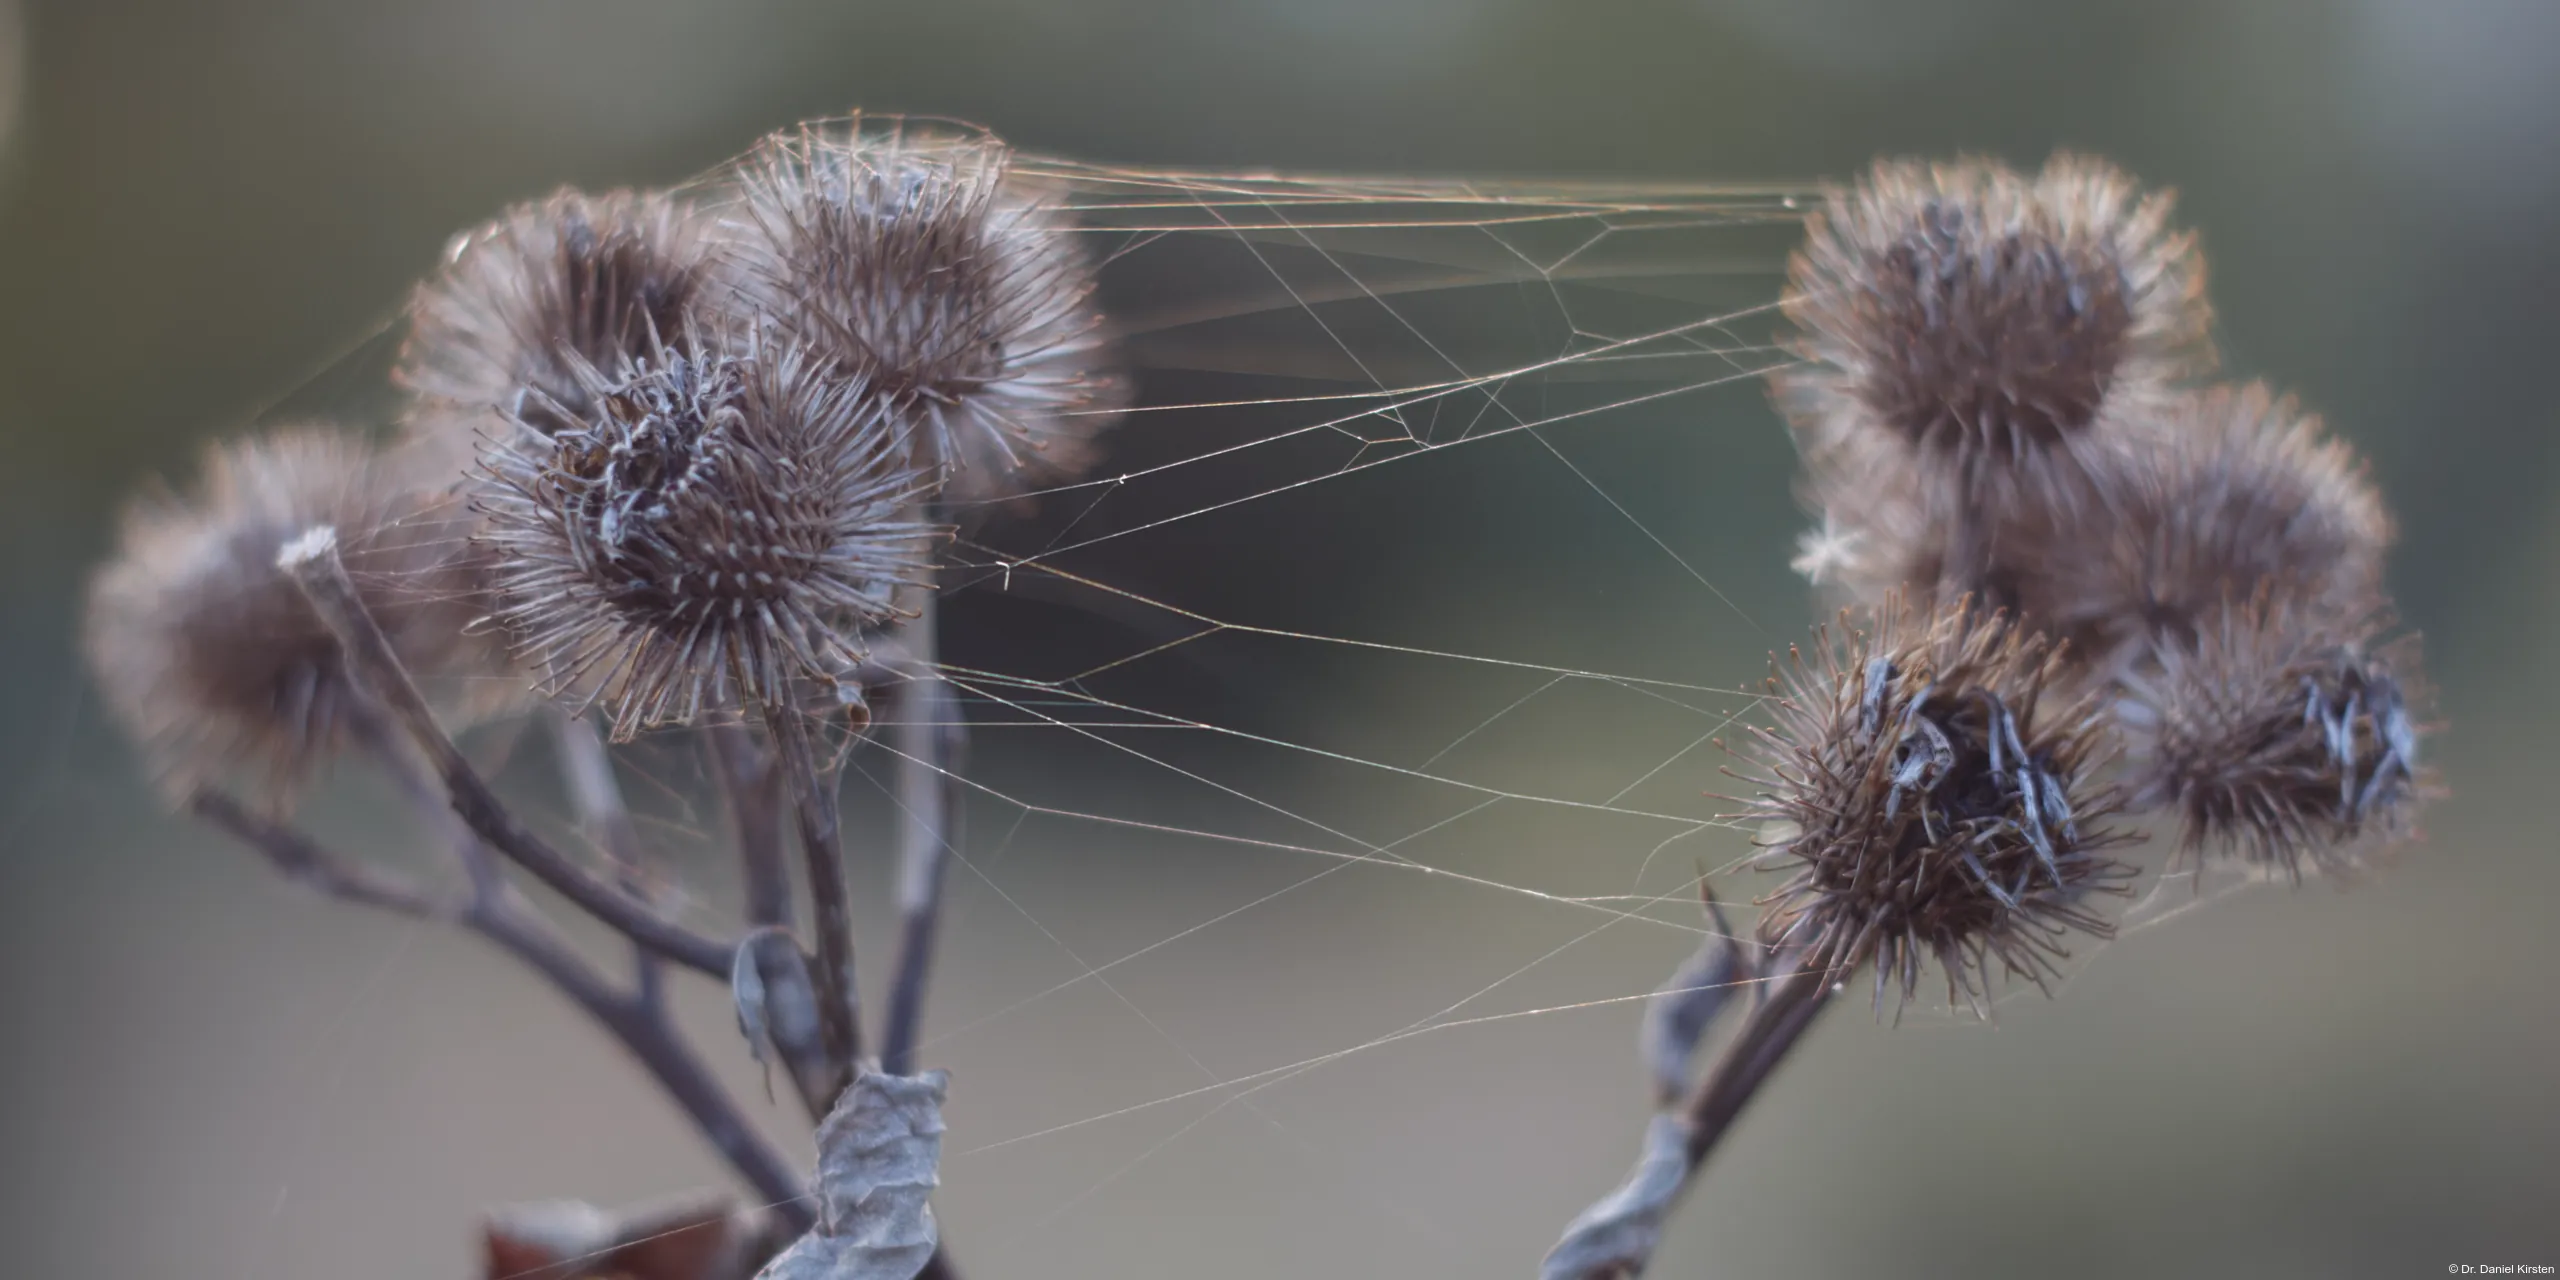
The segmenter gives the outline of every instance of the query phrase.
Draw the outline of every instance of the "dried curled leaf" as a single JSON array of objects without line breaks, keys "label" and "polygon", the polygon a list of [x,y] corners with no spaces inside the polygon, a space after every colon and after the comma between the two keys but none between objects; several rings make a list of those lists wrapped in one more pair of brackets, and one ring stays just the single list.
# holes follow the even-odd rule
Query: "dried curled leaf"
[{"label": "dried curled leaf", "polygon": [[1641,1274],[1659,1241],[1663,1219],[1680,1194],[1691,1168],[1686,1152],[1689,1128],[1677,1114],[1657,1114],[1648,1127],[1640,1159],[1626,1181],[1577,1216],[1541,1265],[1540,1280],[1621,1280]]},{"label": "dried curled leaf", "polygon": [[773,926],[752,931],[740,944],[732,964],[732,993],[740,1031],[755,1061],[769,1070],[775,1057],[805,1085],[815,1071],[820,1079],[828,1069],[821,1037],[819,1009],[807,959],[789,933]]},{"label": "dried curled leaf", "polygon": [[1654,1082],[1658,1101],[1666,1105],[1684,1092],[1699,1045],[1734,992],[1747,980],[1749,966],[1743,948],[1727,923],[1720,905],[1702,883],[1702,895],[1710,929],[1694,952],[1648,1002],[1639,1048],[1641,1057]]},{"label": "dried curled leaf", "polygon": [[937,1183],[947,1073],[931,1070],[911,1077],[872,1071],[859,1075],[818,1130],[819,1164],[815,1187],[820,1209],[816,1226],[757,1274],[757,1280],[910,1280],[922,1270],[938,1246],[938,1229],[928,1200]]}]

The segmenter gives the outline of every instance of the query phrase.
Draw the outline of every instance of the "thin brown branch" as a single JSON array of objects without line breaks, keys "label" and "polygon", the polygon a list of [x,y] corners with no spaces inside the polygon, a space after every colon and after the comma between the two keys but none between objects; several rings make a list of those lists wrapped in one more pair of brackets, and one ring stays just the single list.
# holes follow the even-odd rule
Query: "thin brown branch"
[{"label": "thin brown branch", "polygon": [[778,766],[791,792],[811,896],[819,952],[811,976],[819,999],[821,1039],[836,1075],[835,1094],[851,1084],[861,1056],[860,1013],[850,901],[840,845],[838,804],[832,769],[820,770],[802,709],[790,706],[766,706],[762,712],[775,748]]},{"label": "thin brown branch", "polygon": [[1681,1107],[1687,1127],[1686,1154],[1692,1173],[1701,1166],[1741,1112],[1828,1003],[1835,976],[1828,967],[1801,953],[1780,963],[1763,1000],[1751,1005],[1742,1025]]},{"label": "thin brown branch", "polygon": [[442,904],[408,880],[340,857],[288,826],[252,812],[229,795],[209,789],[196,792],[187,805],[191,812],[261,854],[285,879],[327,896],[414,918],[461,918],[465,909],[459,904]]},{"label": "thin brown branch", "polygon": [[883,1039],[882,1070],[894,1075],[913,1075],[936,943],[948,863],[955,849],[960,808],[956,772],[966,739],[957,699],[937,668],[936,597],[928,590],[907,633],[918,668],[897,691],[898,707],[890,728],[897,764],[897,798],[902,812],[900,889],[901,936]]},{"label": "thin brown branch", "polygon": [[783,849],[779,817],[782,809],[781,781],[771,756],[742,724],[721,722],[708,729],[709,745],[735,837],[745,890],[745,914],[750,926],[790,927],[793,920],[792,885]]},{"label": "thin brown branch", "polygon": [[[567,788],[581,823],[614,864],[617,882],[625,892],[645,901],[651,898],[638,830],[631,817],[608,750],[591,722],[554,712],[551,718]],[[635,943],[633,965],[638,994],[644,1003],[657,1003],[663,996],[664,964],[652,951]]]},{"label": "thin brown branch", "polygon": [[802,1174],[761,1138],[712,1073],[672,1025],[664,1005],[643,992],[621,993],[604,983],[520,897],[512,893],[473,911],[467,921],[471,928],[540,973],[589,1016],[613,1033],[741,1176],[799,1232],[815,1223]]},{"label": "thin brown branch", "polygon": [[1800,950],[1783,953],[1770,967],[1777,976],[1744,1016],[1743,1023],[1679,1106],[1659,1111],[1650,1124],[1637,1163],[1625,1180],[1578,1216],[1542,1262],[1541,1280],[1623,1280],[1641,1274],[1650,1263],[1666,1220],[1734,1120],[1828,1003],[1835,974]]},{"label": "thin brown branch", "polygon": [[277,564],[294,580],[338,642],[351,679],[382,703],[425,755],[446,788],[450,805],[480,839],[612,928],[667,959],[721,980],[728,975],[734,947],[683,928],[559,852],[512,816],[447,735],[359,597],[338,556],[333,530],[321,525],[287,545]]}]

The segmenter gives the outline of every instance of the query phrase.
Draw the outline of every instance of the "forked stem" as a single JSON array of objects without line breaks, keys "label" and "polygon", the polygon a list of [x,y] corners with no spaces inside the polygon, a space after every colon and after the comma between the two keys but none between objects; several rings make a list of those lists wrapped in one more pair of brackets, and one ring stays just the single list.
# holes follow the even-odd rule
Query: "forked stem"
[{"label": "forked stem", "polygon": [[513,888],[498,880],[476,884],[468,901],[446,904],[404,879],[341,856],[289,825],[254,814],[229,796],[209,790],[197,793],[188,806],[196,815],[261,854],[287,878],[332,897],[415,918],[444,918],[464,926],[524,963],[611,1034],[652,1077],[739,1174],[798,1232],[815,1222],[801,1173],[764,1141],[668,1019],[664,1006],[644,991],[619,992],[601,978]]},{"label": "forked stem", "polygon": [[333,528],[318,526],[286,545],[277,566],[294,581],[338,643],[350,679],[387,709],[425,755],[446,790],[451,807],[481,840],[614,929],[665,958],[723,981],[728,977],[735,946],[694,933],[657,914],[650,906],[595,876],[530,831],[507,810],[437,722],[429,706],[359,596],[340,559]]}]

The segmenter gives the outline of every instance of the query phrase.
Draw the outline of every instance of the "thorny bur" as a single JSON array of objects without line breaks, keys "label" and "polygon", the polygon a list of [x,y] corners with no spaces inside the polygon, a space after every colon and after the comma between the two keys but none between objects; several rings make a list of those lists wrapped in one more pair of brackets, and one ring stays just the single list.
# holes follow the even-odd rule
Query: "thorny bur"
[{"label": "thorny bur", "polygon": [[1773,951],[1798,951],[1841,979],[1872,960],[1878,1006],[1892,987],[1906,1003],[1918,990],[1924,963],[1934,961],[1944,973],[1949,999],[1982,1011],[1995,979],[2010,975],[2044,985],[2074,932],[2105,938],[2112,930],[2090,901],[2094,894],[2121,892],[2133,869],[2105,855],[2126,838],[2109,827],[2122,798],[2098,780],[2110,741],[2093,705],[2056,688],[2062,666],[2047,643],[1958,601],[1929,616],[1891,604],[1866,628],[1826,633],[1773,679],[1776,724],[1754,732],[1751,780],[1760,786],[1746,816],[1759,819],[1768,849],[1759,865],[1790,874],[1766,903],[1761,942]]},{"label": "thorny bur", "polygon": [[2220,610],[2189,644],[2163,646],[2152,665],[2122,679],[2124,718],[2137,751],[2136,783],[2140,800],[2176,814],[2184,856],[2228,851],[2253,868],[2298,881],[2308,872],[2349,873],[2408,833],[2419,804],[2436,786],[2418,759],[2418,740],[2427,691],[2418,681],[2415,637],[2387,641],[2388,617],[2373,605],[2361,611],[2307,607],[2263,594]]},{"label": "thorny bur", "polygon": [[413,433],[441,438],[466,457],[474,435],[509,413],[548,430],[589,407],[580,368],[614,369],[625,359],[645,356],[660,342],[679,346],[687,340],[712,271],[701,217],[680,196],[619,191],[596,196],[565,189],[546,199],[512,207],[497,219],[456,238],[444,269],[418,287],[410,303],[411,329],[393,377],[414,396],[409,425]]},{"label": "thorny bur", "polygon": [[2212,363],[2202,264],[2192,236],[2167,229],[2168,196],[2142,194],[2128,176],[2104,162],[2064,152],[2031,177],[1989,161],[1880,162],[1858,186],[1833,196],[1809,223],[1806,247],[1792,260],[1784,306],[1806,363],[1775,375],[1776,390],[1811,458],[1821,458],[1860,433],[1874,433],[1962,469],[2043,465],[2075,449],[2102,411]]},{"label": "thorny bur", "polygon": [[897,616],[893,590],[923,573],[928,531],[910,516],[932,478],[914,465],[903,420],[861,381],[838,376],[799,343],[756,338],[729,355],[695,340],[623,361],[610,373],[577,364],[574,404],[540,398],[483,445],[479,499],[500,602],[498,615],[554,693],[598,704],[622,738],[655,724],[693,722],[708,708],[791,703],[795,682],[848,680],[863,656],[860,634]]},{"label": "thorny bur", "polygon": [[1125,390],[1104,364],[1103,319],[1093,303],[1094,271],[1063,210],[1010,172],[1011,151],[991,136],[905,125],[873,130],[858,119],[848,126],[808,126],[770,136],[733,169],[738,206],[723,218],[722,240],[747,311],[763,314],[915,417],[923,460],[947,472],[948,499],[963,504],[1014,496],[1081,470],[1121,404]]}]

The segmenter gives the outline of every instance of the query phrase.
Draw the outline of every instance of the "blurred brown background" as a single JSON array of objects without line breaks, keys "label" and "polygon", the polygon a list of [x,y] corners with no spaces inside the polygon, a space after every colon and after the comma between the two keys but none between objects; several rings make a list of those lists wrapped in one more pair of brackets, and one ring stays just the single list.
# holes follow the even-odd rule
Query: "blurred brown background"
[{"label": "blurred brown background", "polygon": [[[611,1050],[522,977],[462,940],[308,901],[151,803],[70,652],[77,592],[121,494],[245,421],[376,329],[453,230],[552,185],[674,181],[796,117],[860,106],[964,116],[1043,152],[1140,164],[1746,180],[1843,175],[1879,151],[2096,149],[2178,189],[2211,257],[2230,364],[2295,388],[2370,454],[2406,525],[2393,572],[2455,725],[2434,749],[2456,792],[2405,867],[2369,889],[2236,897],[2103,949],[2056,1002],[2011,1001],[1993,1029],[1835,1017],[1761,1101],[1676,1225],[1658,1274],[1742,1276],[2423,1276],[2460,1263],[2560,1263],[2560,1039],[2552,791],[2560,408],[2550,377],[2559,276],[2560,7],[2538,0],[2329,0],[2048,5],[2025,0],[1396,0],[815,3],[0,0],[0,1009],[8,1271],[32,1277],[459,1277],[479,1205],[563,1195],[620,1203],[721,1178],[713,1158]],[[1356,1053],[1217,1109],[1218,1093],[1009,1141],[1386,1036],[1571,943],[1457,1018],[1644,992],[1685,947],[1670,930],[1592,929],[1593,914],[1379,870],[1331,877],[982,1025],[1058,981],[1299,881],[1326,863],[1264,848],[1107,829],[989,804],[974,808],[934,1025],[955,1080],[943,1221],[973,1277],[1526,1275],[1565,1220],[1623,1172],[1643,1111],[1628,1004],[1494,1021]],[[1728,608],[1528,441],[1454,452],[1117,543],[1095,572],[1218,617],[1709,684],[1746,682],[1810,613],[1783,564],[1794,530],[1785,439],[1745,387],[1579,425],[1556,438],[1614,497],[1733,600]],[[1457,666],[1272,641],[1165,664],[1117,691],[1234,727],[1411,766],[1534,685]],[[1408,847],[1418,857],[1565,894],[1660,890],[1739,847],[1638,822],[1500,807]],[[1614,693],[1564,690],[1440,768],[1552,794],[1606,797],[1703,729]],[[1321,843],[1306,828],[1090,743],[982,734],[972,772],[1022,798],[1268,839]],[[1286,754],[1183,741],[1160,751],[1367,841],[1394,839],[1473,802]],[[958,598],[953,652],[996,670],[1055,671],[1046,637]],[[687,762],[659,752],[642,803],[681,856],[701,855]],[[391,845],[357,782],[320,806],[333,830]],[[752,1095],[716,992],[691,992],[693,1020]],[[1704,750],[1656,778],[1655,798],[1718,788]],[[1103,649],[1146,646],[1068,602],[1057,625]]]}]

